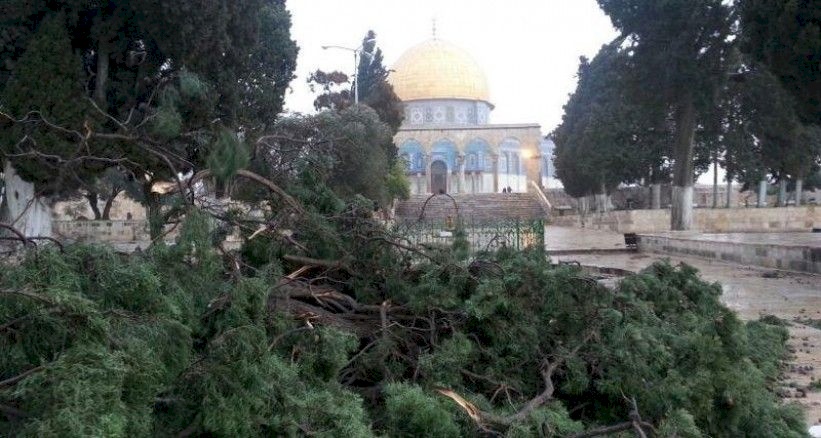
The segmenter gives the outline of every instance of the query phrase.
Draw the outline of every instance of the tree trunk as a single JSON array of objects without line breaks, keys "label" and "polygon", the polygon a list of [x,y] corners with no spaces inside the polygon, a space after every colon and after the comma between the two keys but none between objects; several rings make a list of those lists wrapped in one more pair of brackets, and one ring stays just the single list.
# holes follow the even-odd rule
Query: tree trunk
[{"label": "tree trunk", "polygon": [[672,196],[671,230],[688,230],[692,229],[693,217],[694,151],[693,145],[696,123],[696,112],[692,97],[688,96],[683,98],[676,112],[676,128],[674,148],[674,172]]},{"label": "tree trunk", "polygon": [[762,208],[767,206],[767,193],[768,183],[766,179],[762,179],[759,184],[759,187],[757,201],[757,207]]},{"label": "tree trunk", "polygon": [[97,192],[88,192],[85,196],[94,215],[94,220],[99,220],[103,218],[98,206],[98,200],[99,198]]},{"label": "tree trunk", "polygon": [[714,174],[713,183],[713,197],[712,208],[714,209],[718,208],[719,202],[719,197],[718,166],[718,159],[717,154],[714,158],[713,169]]},{"label": "tree trunk", "polygon": [[661,183],[655,183],[651,185],[651,209],[661,209]]},{"label": "tree trunk", "polygon": [[608,210],[608,198],[605,185],[606,184],[602,183],[600,188],[601,192],[599,196],[600,198],[600,210],[598,210],[602,213],[606,213]]},{"label": "tree trunk", "polygon": [[777,199],[777,206],[782,207],[786,206],[787,198],[787,183],[786,179],[782,177],[779,181],[779,189]]},{"label": "tree trunk", "polygon": [[102,220],[110,220],[110,213],[114,202],[120,191],[116,189],[114,189],[106,200],[102,214]]},{"label": "tree trunk", "polygon": [[732,204],[733,184],[732,179],[728,177],[727,185],[726,202],[726,208],[732,208]]},{"label": "tree trunk", "polygon": [[161,205],[158,194],[151,191],[153,184],[152,182],[147,182],[143,187],[146,206],[146,212],[149,228],[150,237],[153,241],[161,236],[164,225],[164,221],[162,215]]},{"label": "tree trunk", "polygon": [[801,206],[803,202],[803,178],[797,178],[796,180],[795,193],[795,205],[797,206]]},{"label": "tree trunk", "polygon": [[110,57],[111,52],[108,41],[101,39],[98,45],[96,77],[96,82],[94,92],[94,100],[103,111],[107,111],[106,98],[106,94],[107,80],[109,75]]},{"label": "tree trunk", "polygon": [[21,179],[17,174],[10,162],[6,161],[3,168],[5,189],[5,194],[0,209],[0,222],[6,223],[15,227],[28,237],[49,237],[53,236],[52,210],[46,198],[36,196],[34,185]]}]

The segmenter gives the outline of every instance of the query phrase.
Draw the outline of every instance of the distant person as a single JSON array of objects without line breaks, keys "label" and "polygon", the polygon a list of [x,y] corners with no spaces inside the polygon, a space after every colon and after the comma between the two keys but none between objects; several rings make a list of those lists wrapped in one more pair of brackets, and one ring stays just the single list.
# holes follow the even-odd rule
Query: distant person
[{"label": "distant person", "polygon": [[508,194],[512,193],[512,189],[509,185],[507,188],[507,193],[510,193]]}]

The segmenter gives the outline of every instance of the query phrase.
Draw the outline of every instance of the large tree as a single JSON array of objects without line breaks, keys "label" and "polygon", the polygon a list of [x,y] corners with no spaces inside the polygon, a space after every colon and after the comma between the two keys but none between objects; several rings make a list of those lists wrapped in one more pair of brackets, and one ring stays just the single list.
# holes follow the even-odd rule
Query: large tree
[{"label": "large tree", "polygon": [[798,111],[804,122],[818,125],[821,121],[821,0],[740,0],[738,4],[742,27],[742,46],[756,61],[765,65],[782,83],[785,89],[796,99]]},{"label": "large tree", "polygon": [[263,136],[257,144],[251,162],[252,169],[284,187],[289,187],[304,181],[308,177],[316,184],[326,185],[341,199],[348,201],[359,195],[384,205],[403,194],[402,184],[396,185],[392,171],[393,167],[399,164],[395,159],[396,149],[392,142],[393,133],[389,125],[383,122],[376,111],[365,105],[358,105],[339,110],[324,110],[315,115],[284,117],[273,126],[269,135]]},{"label": "large tree", "polygon": [[817,170],[821,155],[818,136],[821,127],[821,1],[817,0],[742,0],[738,2],[742,31],[742,48],[757,63],[763,66],[777,78],[784,90],[792,96],[795,113],[801,124],[795,146],[786,151],[786,171],[795,180],[799,204],[803,180]]},{"label": "large tree", "polygon": [[694,174],[694,136],[700,111],[714,103],[716,91],[727,77],[726,62],[731,47],[734,22],[731,12],[731,4],[720,0],[599,0],[599,4],[625,39],[625,49],[631,58],[631,77],[635,79],[637,92],[634,97],[640,102],[649,94],[662,98],[674,116],[675,125],[673,151],[673,204],[670,227],[675,230],[691,229]]},{"label": "large tree", "polygon": [[666,162],[669,132],[665,107],[648,101],[640,105],[629,98],[630,85],[626,75],[629,71],[630,56],[619,49],[624,40],[619,39],[603,47],[592,61],[582,58],[579,69],[577,89],[566,105],[562,123],[553,134],[557,145],[555,152],[557,174],[570,194],[577,197],[595,194],[605,194],[622,183],[632,183],[644,181],[652,185],[663,182],[667,173]]},{"label": "large tree", "polygon": [[[2,136],[15,141],[4,141],[2,151],[8,168],[13,168],[23,180],[33,183],[38,194],[76,190],[78,185],[89,190],[108,167],[118,166],[143,183],[147,204],[157,206],[150,187],[157,181],[173,179],[202,165],[228,131],[250,140],[266,129],[281,109],[284,92],[292,76],[297,48],[289,36],[290,20],[282,0],[153,2],[145,0],[87,2],[78,0],[48,1],[13,0],[4,5],[2,26],[3,46],[0,70],[0,105],[3,109]],[[62,137],[59,142],[37,140],[46,135]],[[64,85],[50,93],[52,82]]]}]

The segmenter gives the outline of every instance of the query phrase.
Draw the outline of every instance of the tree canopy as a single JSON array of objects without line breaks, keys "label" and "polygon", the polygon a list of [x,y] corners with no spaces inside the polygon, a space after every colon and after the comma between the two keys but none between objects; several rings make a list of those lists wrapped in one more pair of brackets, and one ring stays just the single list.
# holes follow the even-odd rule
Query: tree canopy
[{"label": "tree canopy", "polygon": [[293,76],[297,47],[290,37],[290,18],[282,0],[156,2],[137,0],[110,2],[13,0],[4,3],[0,34],[4,35],[0,64],[0,101],[4,159],[10,160],[23,178],[36,184],[40,193],[89,189],[106,169],[117,166],[145,185],[148,194],[153,181],[175,179],[178,174],[200,168],[227,130],[251,139],[267,129],[281,109],[284,93]]},{"label": "tree canopy", "polygon": [[582,62],[576,93],[569,100],[562,125],[556,131],[557,171],[574,197],[602,191],[599,187],[640,181],[663,182],[672,174],[674,197],[671,228],[687,228],[692,202],[689,198],[695,174],[705,171],[712,161],[724,165],[729,180],[738,179],[747,188],[768,177],[776,181],[798,183],[817,172],[821,153],[818,148],[817,86],[819,81],[818,12],[813,2],[763,1],[722,2],[717,0],[689,1],[599,0],[599,4],[622,34],[612,44],[605,46],[591,63]]}]

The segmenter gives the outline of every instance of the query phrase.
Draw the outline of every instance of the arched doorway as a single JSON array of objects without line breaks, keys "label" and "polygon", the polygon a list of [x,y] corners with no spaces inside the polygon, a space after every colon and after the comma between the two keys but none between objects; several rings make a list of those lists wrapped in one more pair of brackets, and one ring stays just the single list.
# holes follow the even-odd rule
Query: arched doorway
[{"label": "arched doorway", "polygon": [[447,192],[447,166],[445,162],[441,160],[436,160],[431,163],[431,192],[435,194]]}]

